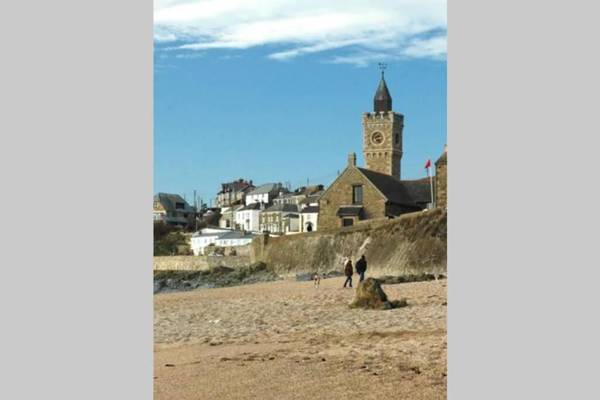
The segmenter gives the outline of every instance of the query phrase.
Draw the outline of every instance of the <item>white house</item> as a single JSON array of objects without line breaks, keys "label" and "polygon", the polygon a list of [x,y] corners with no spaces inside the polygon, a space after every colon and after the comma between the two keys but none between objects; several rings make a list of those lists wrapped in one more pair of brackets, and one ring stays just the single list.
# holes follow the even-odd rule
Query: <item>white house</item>
[{"label": "white house", "polygon": [[245,204],[248,205],[255,203],[259,203],[270,204],[274,198],[278,196],[280,192],[285,191],[281,183],[269,183],[260,186],[247,192],[245,199]]},{"label": "white house", "polygon": [[305,199],[300,202],[300,211],[299,218],[300,216],[299,227],[301,232],[311,232],[316,231],[318,226],[319,204],[319,200],[323,192],[322,190],[321,190],[312,194]]},{"label": "white house", "polygon": [[205,228],[200,231],[193,234],[191,238],[191,247],[194,255],[200,255],[205,254],[205,248],[212,244],[216,244],[217,239],[227,233],[232,231],[227,229],[211,228]]},{"label": "white house", "polygon": [[235,224],[238,229],[242,229],[246,231],[253,232],[259,232],[259,219],[260,213],[264,208],[264,203],[253,203],[238,209],[235,213]]},{"label": "white house", "polygon": [[318,222],[319,206],[310,205],[302,209],[299,214],[300,218],[299,224],[301,232],[309,232],[316,231],[318,226]]}]

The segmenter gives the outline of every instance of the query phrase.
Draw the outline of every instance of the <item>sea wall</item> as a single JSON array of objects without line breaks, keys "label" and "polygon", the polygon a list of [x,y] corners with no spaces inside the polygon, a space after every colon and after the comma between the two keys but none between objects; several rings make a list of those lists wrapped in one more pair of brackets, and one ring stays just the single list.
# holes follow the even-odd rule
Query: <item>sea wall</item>
[{"label": "sea wall", "polygon": [[334,232],[314,232],[278,237],[261,236],[253,241],[251,247],[251,262],[263,261],[277,273],[283,276],[317,271],[324,273],[344,270],[342,265],[344,257],[351,257],[354,262],[364,253],[368,262],[368,274],[372,276],[391,275],[408,275],[425,273],[432,274],[446,274],[447,242],[446,236],[447,226],[447,213],[443,208],[429,211],[407,214],[392,220],[380,220],[362,223],[352,227],[344,228]]},{"label": "sea wall", "polygon": [[219,266],[224,266],[232,268],[238,268],[250,265],[250,256],[155,256],[153,259],[153,270],[175,270],[198,271],[207,270]]}]

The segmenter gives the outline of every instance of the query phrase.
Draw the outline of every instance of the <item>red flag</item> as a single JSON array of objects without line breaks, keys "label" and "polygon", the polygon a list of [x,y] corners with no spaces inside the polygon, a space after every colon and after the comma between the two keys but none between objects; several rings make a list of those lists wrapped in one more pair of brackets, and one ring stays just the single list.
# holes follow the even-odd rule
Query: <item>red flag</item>
[{"label": "red flag", "polygon": [[424,168],[426,169],[431,167],[431,162],[429,158],[426,163]]}]

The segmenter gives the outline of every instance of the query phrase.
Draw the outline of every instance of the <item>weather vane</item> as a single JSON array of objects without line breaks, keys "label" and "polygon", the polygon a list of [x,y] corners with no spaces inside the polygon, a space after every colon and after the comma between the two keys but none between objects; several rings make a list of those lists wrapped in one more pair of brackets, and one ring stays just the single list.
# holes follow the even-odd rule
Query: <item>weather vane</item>
[{"label": "weather vane", "polygon": [[378,62],[379,69],[381,70],[382,78],[384,74],[384,71],[387,67],[387,63],[383,63],[381,62],[379,64]]}]

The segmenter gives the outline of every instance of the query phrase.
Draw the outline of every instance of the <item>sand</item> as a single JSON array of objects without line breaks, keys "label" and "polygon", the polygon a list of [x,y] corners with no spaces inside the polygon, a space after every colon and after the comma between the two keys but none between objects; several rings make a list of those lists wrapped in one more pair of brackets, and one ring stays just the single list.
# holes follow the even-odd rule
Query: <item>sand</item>
[{"label": "sand", "polygon": [[347,306],[353,298],[354,289],[341,289],[344,278],[324,279],[318,289],[310,282],[281,281],[218,289],[204,289],[191,292],[158,294],[154,296],[155,312],[155,366],[154,389],[155,399],[345,399],[353,397],[364,399],[446,399],[446,280],[382,286],[390,299],[407,298],[409,307],[389,310],[371,310],[351,309]]}]

